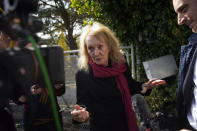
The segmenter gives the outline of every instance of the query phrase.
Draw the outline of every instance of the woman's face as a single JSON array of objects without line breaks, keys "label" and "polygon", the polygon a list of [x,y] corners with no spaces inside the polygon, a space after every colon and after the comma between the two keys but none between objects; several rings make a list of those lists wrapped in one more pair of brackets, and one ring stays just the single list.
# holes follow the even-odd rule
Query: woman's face
[{"label": "woman's face", "polygon": [[86,39],[86,42],[88,54],[89,54],[95,64],[99,65],[106,66],[108,65],[109,53],[109,48],[107,44],[104,40],[104,39],[101,38],[99,39],[96,37],[92,35],[88,35]]}]

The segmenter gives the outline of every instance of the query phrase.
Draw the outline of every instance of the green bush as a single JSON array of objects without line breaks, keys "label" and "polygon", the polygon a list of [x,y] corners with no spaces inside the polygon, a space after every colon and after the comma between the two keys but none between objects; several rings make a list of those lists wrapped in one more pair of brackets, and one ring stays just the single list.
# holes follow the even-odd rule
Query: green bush
[{"label": "green bush", "polygon": [[177,87],[177,78],[172,79],[174,80],[168,81],[167,80],[167,84],[163,86],[159,86],[158,88],[153,89],[150,96],[146,96],[145,99],[146,99],[149,106],[152,112],[161,111],[163,111],[167,113],[174,113],[172,114],[176,113],[176,103]]}]

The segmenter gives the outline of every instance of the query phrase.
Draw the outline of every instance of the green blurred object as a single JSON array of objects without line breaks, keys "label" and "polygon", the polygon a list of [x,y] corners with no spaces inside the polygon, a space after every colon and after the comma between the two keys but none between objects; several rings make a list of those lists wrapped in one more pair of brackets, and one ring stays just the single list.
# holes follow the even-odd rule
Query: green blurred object
[{"label": "green blurred object", "polygon": [[40,49],[38,48],[36,42],[32,36],[30,35],[29,34],[28,39],[32,44],[35,50],[35,53],[38,59],[38,61],[40,65],[41,70],[44,78],[44,80],[49,92],[49,96],[51,103],[52,108],[55,121],[56,126],[58,131],[62,131],[62,130],[59,117],[58,114],[57,108],[54,95],[51,82],[49,79],[49,76],[47,71],[46,66],[44,62],[43,57],[42,57]]}]

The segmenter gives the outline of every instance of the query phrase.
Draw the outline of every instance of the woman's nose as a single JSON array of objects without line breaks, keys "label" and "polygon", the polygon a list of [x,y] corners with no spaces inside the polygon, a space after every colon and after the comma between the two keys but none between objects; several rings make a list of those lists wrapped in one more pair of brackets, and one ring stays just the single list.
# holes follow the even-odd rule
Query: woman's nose
[{"label": "woman's nose", "polygon": [[94,54],[95,56],[99,55],[99,50],[97,49],[95,49]]}]

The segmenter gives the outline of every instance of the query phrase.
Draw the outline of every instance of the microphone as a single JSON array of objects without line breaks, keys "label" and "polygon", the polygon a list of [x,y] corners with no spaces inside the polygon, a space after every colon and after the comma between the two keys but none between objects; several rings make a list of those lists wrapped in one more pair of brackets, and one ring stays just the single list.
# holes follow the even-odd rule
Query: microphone
[{"label": "microphone", "polygon": [[153,117],[147,103],[142,95],[138,94],[136,94],[131,97],[132,101],[133,109],[136,114],[136,117],[139,123],[139,131],[144,131],[149,128],[151,128],[152,131],[158,131],[160,130],[159,125],[159,123],[154,121]]}]

